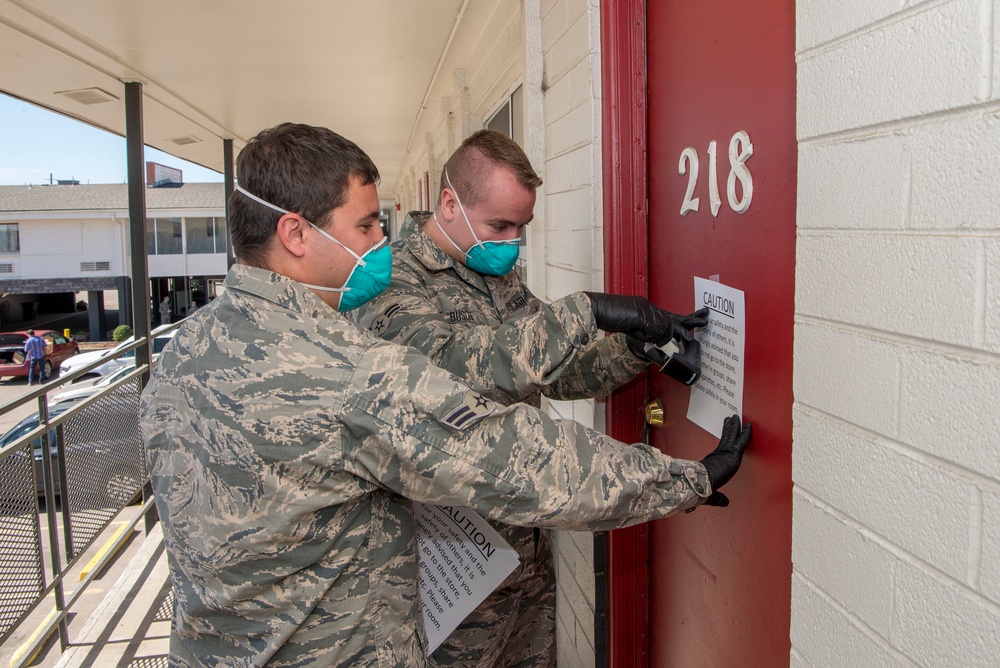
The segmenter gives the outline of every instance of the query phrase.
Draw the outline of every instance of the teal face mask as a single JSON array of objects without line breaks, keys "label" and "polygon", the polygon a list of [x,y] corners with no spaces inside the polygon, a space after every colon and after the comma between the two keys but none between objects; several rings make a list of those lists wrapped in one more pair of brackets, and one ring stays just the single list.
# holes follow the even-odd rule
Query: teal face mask
[{"label": "teal face mask", "polygon": [[469,268],[482,274],[501,276],[508,274],[513,268],[519,256],[520,238],[500,241],[481,241],[473,229],[457,192],[452,185],[446,169],[443,174],[448,185],[454,194],[460,210],[476,243],[467,252],[462,250],[451,238],[437,220],[435,212],[434,217],[439,229],[453,246],[465,256],[465,263]]},{"label": "teal face mask", "polygon": [[[356,263],[342,288],[333,288],[308,284],[302,284],[316,290],[342,293],[337,310],[343,312],[355,309],[373,299],[388,287],[391,281],[392,257],[390,248],[385,237],[360,256],[335,238],[308,220],[301,218],[323,236],[342,247],[356,259]],[[236,185],[236,191],[265,206],[285,214],[290,212],[259,198]]]}]

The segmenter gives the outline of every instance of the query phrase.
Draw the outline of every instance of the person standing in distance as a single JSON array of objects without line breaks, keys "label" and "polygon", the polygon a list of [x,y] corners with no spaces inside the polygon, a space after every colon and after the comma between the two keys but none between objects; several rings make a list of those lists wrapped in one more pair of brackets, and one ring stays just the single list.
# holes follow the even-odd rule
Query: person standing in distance
[{"label": "person standing in distance", "polygon": [[160,325],[171,324],[171,309],[170,298],[169,296],[165,296],[159,305]]},{"label": "person standing in distance", "polygon": [[[643,298],[581,291],[546,304],[531,293],[514,270],[520,240],[534,214],[536,190],[542,183],[519,144],[501,133],[483,129],[469,136],[448,160],[442,171],[438,203],[432,216],[421,225],[402,230],[399,240],[393,243],[393,278],[389,288],[358,311],[358,324],[385,339],[417,348],[435,363],[462,378],[475,390],[500,403],[525,402],[538,407],[542,395],[553,399],[572,400],[606,396],[647,368],[652,360],[662,367],[665,361],[659,350],[645,351],[645,343],[691,342],[690,329],[707,325],[707,309],[683,317],[663,310]],[[493,524],[519,554],[522,563],[501,586],[474,611],[431,657],[438,666],[554,666],[556,580],[548,533],[528,528]],[[614,334],[599,338],[596,329]]]},{"label": "person standing in distance", "polygon": [[161,353],[142,398],[141,422],[155,501],[161,522],[175,600],[170,642],[170,666],[428,666],[420,606],[412,501],[468,507],[489,518],[517,525],[584,530],[608,529],[656,519],[705,504],[724,504],[720,488],[738,469],[751,434],[737,416],[727,419],[721,444],[701,462],[673,459],[644,444],[627,445],[571,422],[557,422],[527,404],[501,405],[487,399],[414,349],[377,339],[343,315],[378,295],[391,281],[391,253],[379,225],[378,170],[359,146],[325,128],[288,123],[263,131],[246,143],[237,160],[239,186],[227,204],[236,262],[225,279],[226,292],[187,319]]},{"label": "person standing in distance", "polygon": [[44,373],[44,363],[46,343],[41,337],[36,336],[33,329],[27,330],[28,337],[25,342],[24,351],[29,362],[28,373],[28,385],[33,385],[36,371],[39,384],[45,382]]}]

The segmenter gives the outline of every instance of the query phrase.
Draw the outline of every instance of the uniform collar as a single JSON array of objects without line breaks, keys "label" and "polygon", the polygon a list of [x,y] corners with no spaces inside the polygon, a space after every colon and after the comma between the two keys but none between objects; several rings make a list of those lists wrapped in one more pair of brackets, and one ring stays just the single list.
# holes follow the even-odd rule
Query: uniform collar
[{"label": "uniform collar", "polygon": [[308,288],[302,284],[287,277],[268,270],[237,263],[233,265],[226,277],[224,283],[225,288],[256,296],[286,309],[312,317],[327,317],[338,312],[323,301]]}]

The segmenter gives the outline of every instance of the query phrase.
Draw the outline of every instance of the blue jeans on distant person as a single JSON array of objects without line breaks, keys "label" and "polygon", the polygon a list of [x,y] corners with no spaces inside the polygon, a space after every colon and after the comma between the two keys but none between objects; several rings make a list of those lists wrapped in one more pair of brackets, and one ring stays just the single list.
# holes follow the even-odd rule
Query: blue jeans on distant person
[{"label": "blue jeans on distant person", "polygon": [[37,371],[38,382],[41,384],[43,381],[42,375],[44,372],[44,358],[40,359],[29,359],[29,373],[28,375],[29,385],[33,383],[36,369]]}]

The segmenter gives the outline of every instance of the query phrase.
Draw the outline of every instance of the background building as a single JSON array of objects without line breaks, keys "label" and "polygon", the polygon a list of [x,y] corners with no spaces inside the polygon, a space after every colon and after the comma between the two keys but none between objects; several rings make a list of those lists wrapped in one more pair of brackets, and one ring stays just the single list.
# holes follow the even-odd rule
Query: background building
[{"label": "background building", "polygon": [[[75,311],[77,301],[85,301],[90,312],[90,337],[95,340],[107,338],[109,331],[105,314],[106,293],[110,293],[113,306],[121,311],[119,321],[130,322],[131,285],[128,234],[128,200],[126,184],[76,185],[0,186],[0,326],[27,327],[39,316]],[[157,307],[164,297],[170,296],[173,318],[184,317],[195,300],[200,306],[215,297],[227,270],[228,235],[225,219],[224,187],[222,183],[189,183],[147,188],[146,240],[154,325],[160,317]]]}]

